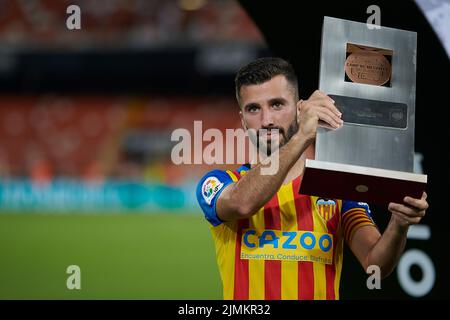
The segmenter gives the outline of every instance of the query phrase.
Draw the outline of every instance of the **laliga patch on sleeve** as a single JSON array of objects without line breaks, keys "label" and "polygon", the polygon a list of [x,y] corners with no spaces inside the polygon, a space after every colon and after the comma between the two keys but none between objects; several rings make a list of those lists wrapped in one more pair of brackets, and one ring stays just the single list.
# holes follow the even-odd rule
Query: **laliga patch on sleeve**
[{"label": "laliga patch on sleeve", "polygon": [[213,176],[212,177],[208,177],[203,183],[202,188],[202,195],[205,201],[208,205],[210,205],[214,197],[221,189],[224,185],[223,183],[219,181],[219,179]]}]

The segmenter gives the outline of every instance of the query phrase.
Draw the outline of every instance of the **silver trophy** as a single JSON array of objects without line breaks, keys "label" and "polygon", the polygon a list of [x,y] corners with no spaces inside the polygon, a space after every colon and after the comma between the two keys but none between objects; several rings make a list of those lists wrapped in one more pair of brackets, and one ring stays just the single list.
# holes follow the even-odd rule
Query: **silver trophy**
[{"label": "silver trophy", "polygon": [[307,159],[300,193],[323,197],[362,201],[383,204],[393,201],[402,203],[405,195],[420,198],[426,186],[428,176],[414,173],[414,147],[417,33],[385,27],[374,28],[366,24],[324,16],[322,40],[319,89],[331,97],[342,114],[344,125],[336,130],[320,127],[317,133],[314,160]]}]

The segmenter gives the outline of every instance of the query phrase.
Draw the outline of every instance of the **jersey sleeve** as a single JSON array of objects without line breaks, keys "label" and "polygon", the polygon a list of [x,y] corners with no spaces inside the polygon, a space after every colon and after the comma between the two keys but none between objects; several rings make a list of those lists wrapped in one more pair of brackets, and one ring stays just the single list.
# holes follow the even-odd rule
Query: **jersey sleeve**
[{"label": "jersey sleeve", "polygon": [[350,243],[354,234],[356,230],[364,226],[376,226],[372,218],[370,209],[368,204],[363,202],[345,201],[345,199],[342,203],[342,210],[341,208],[342,216],[342,221],[344,236],[347,243]]},{"label": "jersey sleeve", "polygon": [[231,177],[226,171],[218,170],[212,170],[203,176],[197,186],[196,193],[197,200],[204,214],[206,219],[214,226],[220,225],[223,222],[218,218],[216,210],[216,203],[218,198],[221,193],[229,184],[233,183],[233,179]]}]

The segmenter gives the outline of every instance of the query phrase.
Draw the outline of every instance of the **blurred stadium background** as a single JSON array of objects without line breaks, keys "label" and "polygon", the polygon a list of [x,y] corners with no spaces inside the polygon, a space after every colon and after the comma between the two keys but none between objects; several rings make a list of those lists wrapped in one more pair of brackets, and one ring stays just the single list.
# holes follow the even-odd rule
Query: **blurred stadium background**
[{"label": "blurred stadium background", "polygon": [[[428,81],[449,60],[425,20],[413,10],[399,16],[401,10],[393,9],[401,1],[353,1],[351,6],[342,6],[342,2],[309,1],[306,13],[295,10],[292,0],[280,5],[249,0],[94,0],[0,0],[0,299],[221,299],[221,287],[209,228],[195,200],[195,186],[200,176],[211,168],[206,165],[175,165],[170,161],[171,133],[176,128],[192,129],[194,120],[203,120],[203,128],[235,128],[240,126],[234,95],[233,78],[239,66],[255,58],[272,54],[288,58],[299,72],[303,97],[307,97],[317,85],[321,22],[324,14],[365,22],[367,5],[382,2],[382,25],[419,31],[419,58],[417,108],[417,148],[424,156],[424,168],[430,176],[431,221],[437,221],[442,202],[433,199],[443,198],[443,175],[438,170],[448,163],[424,137],[443,136],[444,126],[427,127],[436,117],[425,110],[434,86],[444,93],[445,82]],[[408,298],[394,275],[382,284],[385,290],[369,293],[365,285],[365,275],[350,254],[346,253],[343,277],[343,298]],[[441,252],[443,240],[448,242],[442,223],[434,223],[431,241],[412,242],[412,246],[432,256],[437,272],[436,284],[422,295],[437,297],[449,294],[443,279],[446,261]],[[450,4],[448,0],[417,0],[450,54],[449,38]],[[68,30],[66,8],[73,3],[81,7],[81,30]],[[68,290],[66,269],[70,264],[81,267],[81,290]],[[375,217],[382,229],[388,218],[384,213]],[[413,268],[412,282],[421,280],[421,271]]]},{"label": "blurred stadium background", "polygon": [[[182,0],[178,1],[126,0],[76,1],[81,9],[81,31],[66,29],[66,8],[74,2],[59,0],[8,0],[0,3],[0,298],[78,298],[221,299],[221,285],[215,261],[213,243],[195,199],[195,187],[199,178],[209,167],[200,165],[177,166],[170,161],[171,133],[176,128],[192,129],[194,120],[203,120],[203,127],[232,128],[240,125],[233,94],[233,75],[239,65],[263,53],[266,47],[257,29],[237,2],[225,0]],[[68,290],[66,268],[73,264],[81,267],[81,290]]]}]

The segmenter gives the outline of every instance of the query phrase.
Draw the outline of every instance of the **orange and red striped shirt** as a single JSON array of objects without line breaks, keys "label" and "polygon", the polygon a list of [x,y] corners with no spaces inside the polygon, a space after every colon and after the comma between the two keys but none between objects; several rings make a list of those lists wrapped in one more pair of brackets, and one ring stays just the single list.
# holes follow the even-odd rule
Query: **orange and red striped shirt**
[{"label": "orange and red striped shirt", "polygon": [[223,285],[224,299],[290,299],[311,300],[338,299],[343,257],[343,241],[349,242],[357,229],[363,226],[375,226],[367,204],[303,195],[298,193],[302,177],[298,177],[289,183],[281,186],[276,195],[255,214],[251,218],[227,222],[220,221],[215,211],[215,204],[221,192],[228,184],[236,182],[249,170],[249,165],[244,165],[235,172],[218,170],[211,171],[202,178],[197,189],[197,198],[206,218],[211,224],[211,230],[215,244],[217,261]]}]

